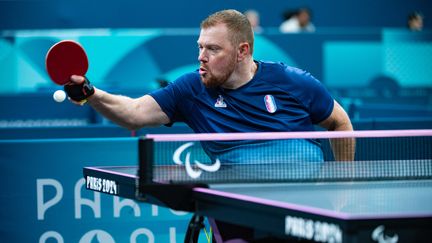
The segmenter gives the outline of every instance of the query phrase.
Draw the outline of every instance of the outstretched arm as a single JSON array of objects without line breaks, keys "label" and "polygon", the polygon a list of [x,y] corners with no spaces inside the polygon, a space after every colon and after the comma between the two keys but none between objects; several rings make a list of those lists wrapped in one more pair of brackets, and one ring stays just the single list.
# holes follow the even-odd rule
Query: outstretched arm
[{"label": "outstretched arm", "polygon": [[[332,112],[330,116],[319,124],[321,126],[326,129],[330,131],[354,131],[350,120],[347,114],[344,109],[340,106],[338,102],[334,101],[334,107]],[[355,152],[355,138],[335,138],[330,140],[331,145],[335,160],[340,161],[350,161],[354,160]]]},{"label": "outstretched arm", "polygon": [[[88,103],[97,111],[112,121],[131,130],[133,130],[148,126],[156,126],[166,124],[170,122],[169,118],[162,110],[157,102],[149,95],[145,95],[139,98],[134,99],[124,96],[110,94],[102,90],[95,88],[95,93],[87,99]],[[84,82],[84,77],[74,75],[71,78],[71,82],[78,84]]]}]

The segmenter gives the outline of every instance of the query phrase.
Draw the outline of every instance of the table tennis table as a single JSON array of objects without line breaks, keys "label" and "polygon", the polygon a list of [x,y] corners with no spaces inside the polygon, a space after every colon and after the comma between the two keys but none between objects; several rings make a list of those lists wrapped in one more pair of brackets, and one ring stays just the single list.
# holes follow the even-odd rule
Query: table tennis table
[{"label": "table tennis table", "polygon": [[[348,181],[288,183],[247,183],[188,185],[155,184],[153,188],[148,186],[149,198],[140,194],[138,166],[127,167],[87,167],[83,169],[87,189],[170,207],[178,207],[205,217],[251,229],[258,235],[280,239],[301,240],[315,242],[430,242],[432,230],[432,178],[426,178],[414,180]],[[214,228],[214,239],[218,242],[224,241],[222,232]],[[150,196],[154,193],[166,192],[164,197],[160,198]],[[178,206],[176,202],[186,200],[188,205]],[[179,188],[183,188],[186,194],[181,197]],[[426,170],[430,170],[430,161],[427,165]]]}]

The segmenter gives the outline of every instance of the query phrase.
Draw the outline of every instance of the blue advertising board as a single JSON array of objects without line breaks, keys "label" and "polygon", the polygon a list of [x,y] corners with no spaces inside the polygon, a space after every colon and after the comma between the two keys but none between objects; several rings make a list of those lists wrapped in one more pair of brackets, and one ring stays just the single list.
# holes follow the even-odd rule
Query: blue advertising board
[{"label": "blue advertising board", "polygon": [[86,190],[82,170],[84,166],[117,165],[136,165],[138,160],[138,138],[116,138],[58,139],[0,140],[0,168],[2,188],[0,214],[0,234],[3,242],[56,242],[60,243],[75,242],[85,243],[94,242],[183,242],[186,228],[191,216],[189,213],[175,211],[165,208],[118,197],[106,195]]}]

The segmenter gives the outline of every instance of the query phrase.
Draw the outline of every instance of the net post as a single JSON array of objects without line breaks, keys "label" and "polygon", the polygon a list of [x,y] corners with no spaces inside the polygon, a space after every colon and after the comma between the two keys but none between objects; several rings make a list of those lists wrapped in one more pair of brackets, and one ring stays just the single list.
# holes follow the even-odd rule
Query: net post
[{"label": "net post", "polygon": [[192,192],[194,187],[209,187],[204,184],[172,184],[158,181],[154,181],[154,170],[155,159],[154,155],[155,151],[155,141],[153,138],[141,137],[140,136],[138,144],[138,161],[139,159],[138,177],[136,180],[136,192],[135,199],[146,202],[165,206],[174,209],[174,210],[187,211],[191,212],[195,210],[195,205],[192,199]]},{"label": "net post", "polygon": [[148,185],[153,183],[153,174],[154,152],[154,140],[144,137],[139,139],[138,146],[138,157],[139,163],[137,187],[137,197],[142,199],[145,197],[143,191],[143,186]]}]

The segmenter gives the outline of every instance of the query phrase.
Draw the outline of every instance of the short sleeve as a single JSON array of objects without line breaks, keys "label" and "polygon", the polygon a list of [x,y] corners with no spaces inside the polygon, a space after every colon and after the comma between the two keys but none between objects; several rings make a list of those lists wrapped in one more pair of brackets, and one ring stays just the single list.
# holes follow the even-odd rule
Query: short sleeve
[{"label": "short sleeve", "polygon": [[154,91],[149,94],[149,95],[153,97],[159,105],[164,113],[168,116],[171,121],[173,121],[176,108],[175,105],[177,101],[178,95],[176,95],[177,91],[176,84],[172,83],[167,86],[163,88]]},{"label": "short sleeve", "polygon": [[193,97],[193,90],[197,89],[195,86],[199,85],[199,76],[195,73],[189,73],[180,77],[174,81],[164,88],[153,91],[149,95],[153,97],[159,105],[164,113],[168,116],[172,124],[173,123],[179,121],[184,121],[183,113],[188,110],[189,103],[184,101]]},{"label": "short sleeve", "polygon": [[304,106],[309,113],[310,118],[313,124],[317,124],[329,117],[333,109],[334,105],[334,99],[322,83],[314,77],[309,73],[299,69],[295,69],[287,75],[291,78],[296,85],[296,88],[294,89],[295,95]]}]

